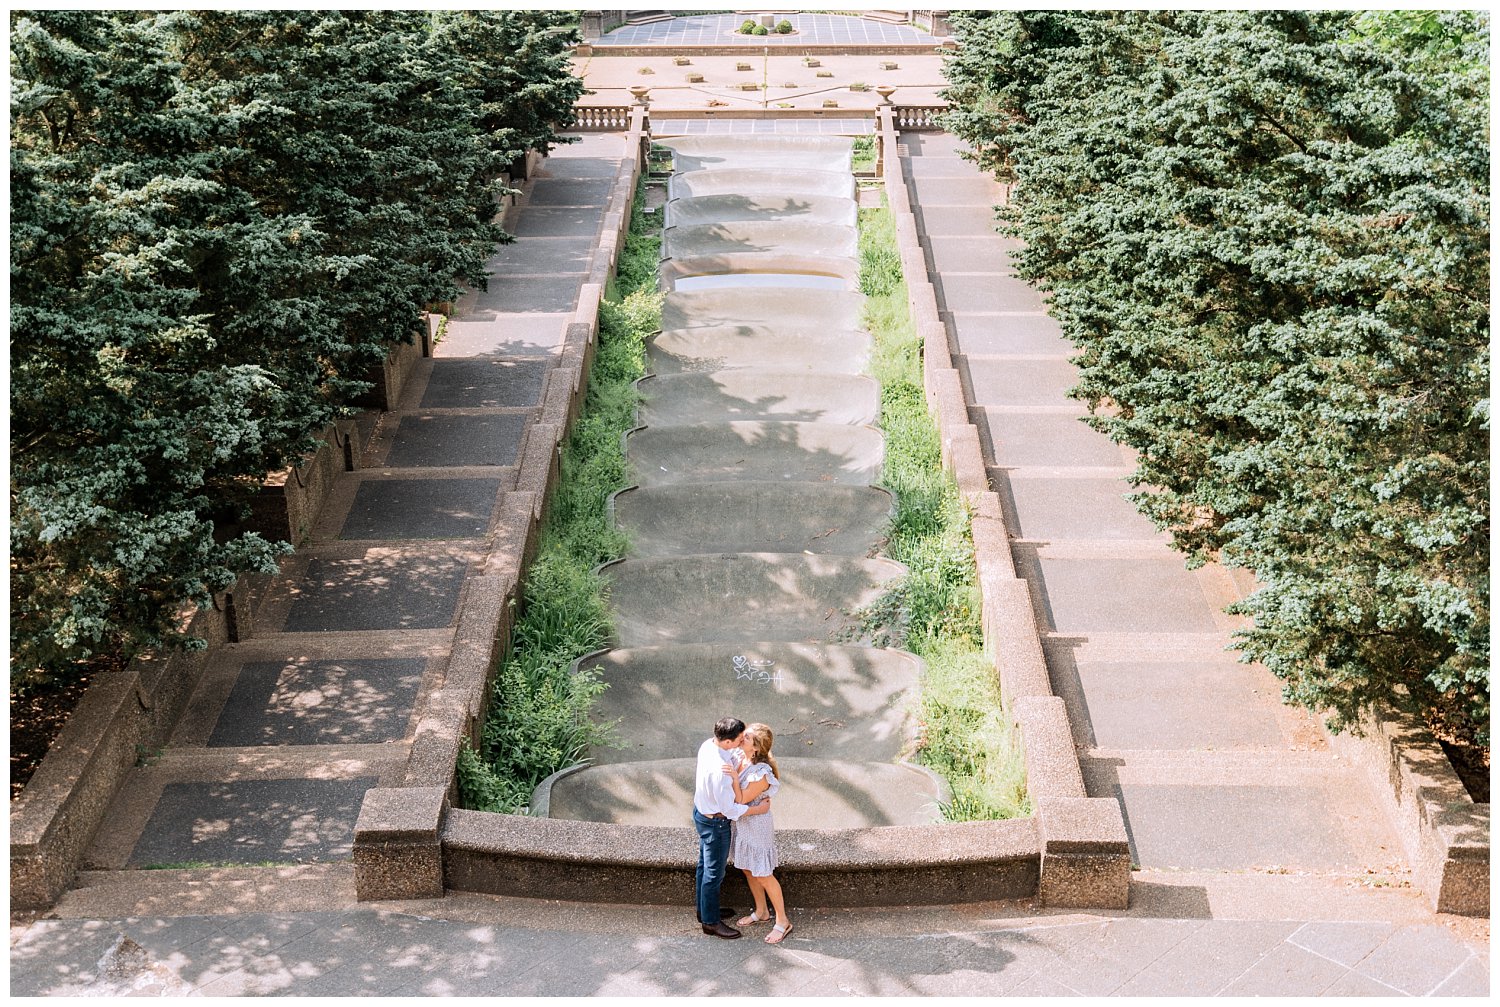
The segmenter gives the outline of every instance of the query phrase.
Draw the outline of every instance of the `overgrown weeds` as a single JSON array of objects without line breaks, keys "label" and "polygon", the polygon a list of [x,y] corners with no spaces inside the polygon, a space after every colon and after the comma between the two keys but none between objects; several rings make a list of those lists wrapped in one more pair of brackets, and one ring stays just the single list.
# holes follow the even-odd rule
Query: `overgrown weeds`
[{"label": "overgrown weeds", "polygon": [[878,645],[901,647],[923,658],[927,666],[919,701],[916,760],[946,777],[953,795],[944,812],[949,821],[967,821],[1019,817],[1030,813],[1019,741],[1004,710],[996,672],[983,647],[980,606],[968,512],[954,480],[942,467],[939,432],[928,412],[923,389],[921,341],[910,318],[892,216],[887,209],[860,209],[861,291],[867,295],[865,323],[875,340],[870,372],[882,384],[881,425],[887,439],[883,484],[896,495],[896,508],[884,552],[909,570],[884,596],[860,612],[860,630]]},{"label": "overgrown weeds", "polygon": [[637,193],[631,228],[621,252],[617,278],[600,308],[599,342],[583,408],[562,453],[560,478],[542,528],[538,553],[524,581],[522,609],[513,631],[511,649],[496,678],[479,752],[465,745],[459,756],[458,773],[463,804],[472,809],[513,813],[527,811],[533,789],[549,774],[584,760],[590,748],[613,743],[613,725],[592,722],[588,711],[605,686],[596,667],[569,673],[573,661],[608,644],[612,626],[603,580],[593,571],[600,564],[623,555],[627,542],[606,516],[607,496],[625,485],[627,472],[620,436],[634,425],[639,397],[633,383],[645,374],[645,339],[660,325],[661,295],[655,291],[659,246],[659,215],[643,213],[645,180]]}]

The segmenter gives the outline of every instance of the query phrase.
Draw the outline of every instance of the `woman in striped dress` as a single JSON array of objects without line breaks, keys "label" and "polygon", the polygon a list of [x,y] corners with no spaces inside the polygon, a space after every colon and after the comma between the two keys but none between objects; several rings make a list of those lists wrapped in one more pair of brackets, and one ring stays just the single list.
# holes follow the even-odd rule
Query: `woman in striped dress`
[{"label": "woman in striped dress", "polygon": [[[782,889],[774,871],[778,863],[772,811],[764,814],[743,816],[732,824],[731,860],[744,873],[755,902],[753,913],[737,921],[741,928],[772,920],[768,900],[775,913],[775,925],[765,939],[766,943],[779,944],[793,928],[787,916]],[[780,785],[779,770],[771,753],[774,738],[771,730],[766,724],[754,723],[747,726],[741,739],[740,756],[735,764],[724,766],[734,788],[736,802],[748,805],[758,804],[775,794]]]}]

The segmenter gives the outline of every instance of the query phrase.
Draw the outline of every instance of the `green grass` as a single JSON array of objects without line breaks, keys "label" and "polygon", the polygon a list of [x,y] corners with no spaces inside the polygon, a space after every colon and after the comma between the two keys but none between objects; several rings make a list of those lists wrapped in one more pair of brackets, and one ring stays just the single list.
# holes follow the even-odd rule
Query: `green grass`
[{"label": "green grass", "polygon": [[854,138],[852,154],[852,170],[856,172],[866,172],[875,170],[876,160],[876,139],[872,136],[860,136]]},{"label": "green grass", "polygon": [[875,341],[870,371],[882,385],[881,425],[887,440],[882,482],[898,499],[884,554],[907,565],[909,573],[878,601],[860,612],[862,629],[878,644],[901,647],[923,658],[928,667],[920,690],[916,761],[943,775],[951,785],[952,802],[943,809],[948,821],[969,821],[1019,817],[1030,813],[1020,741],[1004,711],[996,671],[983,646],[979,597],[968,513],[954,479],[942,468],[939,431],[928,412],[923,389],[921,341],[910,318],[892,214],[886,209],[860,209],[861,291],[867,295],[865,322]]},{"label": "green grass", "polygon": [[643,214],[644,182],[637,193],[631,228],[620,254],[618,273],[599,309],[599,343],[583,408],[562,453],[560,478],[542,527],[537,557],[528,571],[510,649],[497,674],[479,752],[465,745],[459,755],[458,773],[463,806],[476,810],[525,813],[535,786],[549,774],[582,761],[591,747],[612,744],[613,725],[593,722],[588,711],[605,687],[598,668],[581,668],[575,676],[568,671],[573,661],[608,644],[612,626],[602,579],[593,572],[599,564],[623,556],[627,539],[607,520],[607,496],[626,485],[627,468],[620,436],[634,425],[639,397],[633,383],[645,374],[645,340],[659,325],[662,296],[656,292],[660,214]]}]

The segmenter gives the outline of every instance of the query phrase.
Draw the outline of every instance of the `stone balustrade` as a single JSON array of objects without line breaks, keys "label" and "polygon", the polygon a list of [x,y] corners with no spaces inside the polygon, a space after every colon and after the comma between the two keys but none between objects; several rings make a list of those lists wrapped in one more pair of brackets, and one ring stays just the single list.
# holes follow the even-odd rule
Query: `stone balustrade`
[{"label": "stone balustrade", "polygon": [[939,131],[943,129],[939,118],[949,110],[947,105],[898,105],[894,106],[893,111],[895,126],[898,130],[917,131]]},{"label": "stone balustrade", "polygon": [[576,122],[572,128],[582,131],[623,131],[630,130],[632,105],[580,105],[575,107]]}]

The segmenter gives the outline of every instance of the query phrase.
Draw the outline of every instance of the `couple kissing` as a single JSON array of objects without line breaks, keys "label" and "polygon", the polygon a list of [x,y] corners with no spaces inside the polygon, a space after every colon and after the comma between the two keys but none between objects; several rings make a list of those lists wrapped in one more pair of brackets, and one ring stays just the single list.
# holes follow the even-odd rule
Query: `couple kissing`
[{"label": "couple kissing", "polygon": [[[764,942],[778,944],[793,930],[786,912],[781,884],[774,875],[777,859],[771,801],[780,784],[779,770],[771,753],[773,734],[768,725],[757,723],[746,725],[736,717],[725,717],[715,724],[713,736],[702,742],[697,757],[693,820],[700,841],[696,873],[697,915],[704,933],[725,939],[739,939],[740,928],[771,921],[773,909],[775,923]],[[732,926],[723,920],[719,899],[730,859],[744,873],[755,903],[752,912]]]}]

